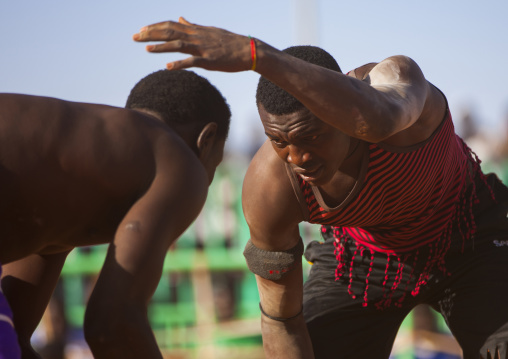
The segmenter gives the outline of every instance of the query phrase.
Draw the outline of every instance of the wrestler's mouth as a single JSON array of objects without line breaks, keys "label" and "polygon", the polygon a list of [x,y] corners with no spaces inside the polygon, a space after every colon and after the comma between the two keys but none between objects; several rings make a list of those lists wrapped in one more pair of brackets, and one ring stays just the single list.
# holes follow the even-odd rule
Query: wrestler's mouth
[{"label": "wrestler's mouth", "polygon": [[296,168],[294,169],[295,173],[301,177],[304,181],[309,182],[313,182],[317,180],[321,175],[324,169],[322,165],[310,170],[300,169],[302,168]]}]

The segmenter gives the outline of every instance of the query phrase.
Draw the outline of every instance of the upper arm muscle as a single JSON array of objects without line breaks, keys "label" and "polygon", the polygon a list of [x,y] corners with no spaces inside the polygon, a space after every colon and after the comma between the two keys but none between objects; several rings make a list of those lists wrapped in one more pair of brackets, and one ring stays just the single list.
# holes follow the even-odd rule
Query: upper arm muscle
[{"label": "upper arm muscle", "polygon": [[251,237],[256,246],[268,250],[284,250],[293,247],[299,238],[298,223],[303,220],[303,215],[286,172],[284,164],[271,148],[271,144],[267,141],[260,149],[251,163],[244,180],[242,199],[244,214],[250,229]]}]

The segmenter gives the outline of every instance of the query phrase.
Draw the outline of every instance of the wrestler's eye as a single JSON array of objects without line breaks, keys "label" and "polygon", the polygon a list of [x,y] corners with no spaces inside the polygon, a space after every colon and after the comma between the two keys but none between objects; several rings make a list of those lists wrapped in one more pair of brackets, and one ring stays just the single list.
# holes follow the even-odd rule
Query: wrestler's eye
[{"label": "wrestler's eye", "polygon": [[283,148],[287,146],[287,143],[288,142],[277,139],[270,139],[273,145],[279,148]]},{"label": "wrestler's eye", "polygon": [[318,135],[313,135],[311,136],[307,136],[303,138],[303,141],[310,142],[314,141],[315,140],[320,136]]}]

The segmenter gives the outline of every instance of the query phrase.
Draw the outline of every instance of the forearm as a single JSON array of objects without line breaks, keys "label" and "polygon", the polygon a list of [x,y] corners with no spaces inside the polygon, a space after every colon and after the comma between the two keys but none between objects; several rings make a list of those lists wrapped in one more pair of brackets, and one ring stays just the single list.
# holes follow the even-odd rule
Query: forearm
[{"label": "forearm", "polygon": [[313,358],[312,347],[305,322],[302,313],[302,294],[303,286],[301,262],[299,262],[295,269],[290,272],[280,280],[273,281],[257,276],[258,287],[261,301],[260,302],[262,313],[261,317],[263,344],[267,358]]},{"label": "forearm", "polygon": [[154,358],[158,359],[162,357],[148,320],[146,316],[139,310],[137,314],[132,310],[119,315],[110,316],[106,317],[102,316],[87,317],[85,321],[85,337],[95,359],[107,359],[120,358],[124,359],[145,358],[150,359]]},{"label": "forearm", "polygon": [[147,314],[147,308],[152,286],[145,288],[140,285],[136,286],[132,285],[132,276],[126,272],[116,263],[110,260],[113,251],[110,251],[100,276],[89,300],[85,314],[84,329],[85,338],[95,358],[162,358],[150,325]]},{"label": "forearm", "polygon": [[263,315],[261,319],[261,325],[264,351],[267,358],[288,359],[313,359],[314,357],[312,346],[302,314],[300,314],[295,318],[284,322],[271,319]]},{"label": "forearm", "polygon": [[115,333],[111,339],[103,342],[95,342],[87,340],[89,346],[94,358],[99,359],[111,359],[115,358],[130,359],[144,358],[151,359],[163,359],[162,355],[156,343],[154,338],[147,338],[146,333],[138,333],[140,336],[132,336],[132,331],[129,336],[125,336],[121,333]]},{"label": "forearm", "polygon": [[339,129],[350,136],[376,142],[381,137],[386,136],[386,128],[390,126],[387,120],[393,109],[386,100],[385,94],[377,91],[367,83],[331,70],[298,59],[276,49],[257,39],[257,64],[256,71],[261,75],[293,95],[321,120]]}]

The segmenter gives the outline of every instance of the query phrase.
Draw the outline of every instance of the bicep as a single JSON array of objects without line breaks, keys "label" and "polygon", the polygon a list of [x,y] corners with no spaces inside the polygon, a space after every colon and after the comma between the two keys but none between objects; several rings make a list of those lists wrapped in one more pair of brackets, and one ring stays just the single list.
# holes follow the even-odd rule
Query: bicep
[{"label": "bicep", "polygon": [[[251,163],[245,177],[242,196],[244,214],[250,229],[251,239],[255,246],[265,251],[285,251],[293,247],[301,240],[298,225],[304,218],[287,174],[284,163],[278,158],[273,157],[271,153],[272,149],[269,143],[265,143]],[[275,316],[284,317],[290,317],[301,310],[303,283],[301,259],[297,259],[294,267],[279,279],[275,280],[264,278],[259,275],[256,276],[261,303],[265,312]]]},{"label": "bicep", "polygon": [[270,144],[266,142],[252,161],[246,174],[244,181],[242,193],[242,203],[245,217],[249,227],[252,241],[258,247],[268,250],[285,250],[294,246],[299,239],[299,230],[298,225],[304,218],[287,174],[284,164],[275,154]]}]

